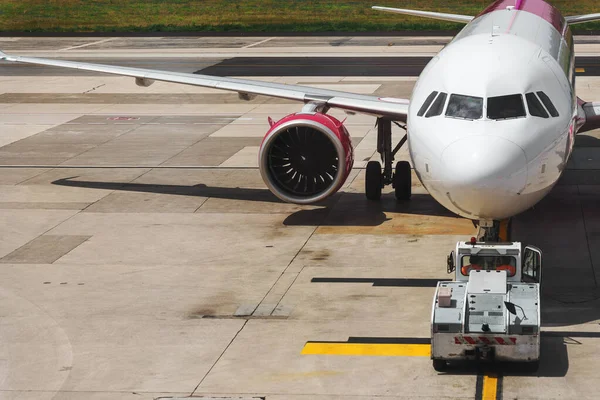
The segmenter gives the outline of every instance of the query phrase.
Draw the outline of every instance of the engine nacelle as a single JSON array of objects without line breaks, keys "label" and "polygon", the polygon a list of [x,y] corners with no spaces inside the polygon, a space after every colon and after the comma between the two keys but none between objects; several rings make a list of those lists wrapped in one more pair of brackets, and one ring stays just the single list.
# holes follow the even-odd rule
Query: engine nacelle
[{"label": "engine nacelle", "polygon": [[311,204],[327,198],[338,191],[346,180],[353,166],[353,149],[350,135],[342,122],[329,115],[321,113],[298,113],[287,116],[274,124],[270,119],[271,127],[264,138],[259,151],[259,164],[262,177],[265,183],[276,196],[284,201],[299,204]]}]

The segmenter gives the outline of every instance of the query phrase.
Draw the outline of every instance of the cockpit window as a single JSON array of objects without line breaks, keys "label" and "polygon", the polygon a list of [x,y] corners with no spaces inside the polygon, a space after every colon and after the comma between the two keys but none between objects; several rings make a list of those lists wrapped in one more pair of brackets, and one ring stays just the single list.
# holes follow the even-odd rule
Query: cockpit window
[{"label": "cockpit window", "polygon": [[435,91],[428,96],[426,100],[422,106],[419,110],[417,114],[419,116],[423,116],[439,92]]},{"label": "cockpit window", "polygon": [[558,117],[559,115],[558,111],[557,110],[553,104],[550,99],[544,92],[538,90],[537,94],[552,117]]},{"label": "cockpit window", "polygon": [[427,118],[437,116],[442,114],[444,106],[446,102],[447,94],[442,92],[439,95],[425,116]]},{"label": "cockpit window", "polygon": [[499,120],[519,118],[526,116],[525,105],[524,107],[523,99],[521,94],[510,95],[493,97],[488,98],[487,107],[487,115],[489,119],[495,120]]},{"label": "cockpit window", "polygon": [[452,94],[445,115],[451,117],[472,120],[476,120],[482,118],[483,112],[483,98],[456,94]]},{"label": "cockpit window", "polygon": [[544,118],[549,118],[548,112],[547,112],[538,98],[534,93],[531,92],[526,94],[526,98],[529,110],[530,115],[532,116]]}]

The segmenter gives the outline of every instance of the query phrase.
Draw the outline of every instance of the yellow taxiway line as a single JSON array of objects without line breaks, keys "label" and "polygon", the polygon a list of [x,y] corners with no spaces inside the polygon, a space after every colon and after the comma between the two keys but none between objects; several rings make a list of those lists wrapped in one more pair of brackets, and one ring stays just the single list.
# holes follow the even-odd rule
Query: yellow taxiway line
[{"label": "yellow taxiway line", "polygon": [[355,356],[405,356],[426,357],[430,357],[430,344],[382,344],[360,343],[339,343],[317,342],[307,342],[304,347],[301,354],[306,355],[332,355]]},{"label": "yellow taxiway line", "polygon": [[498,378],[497,374],[491,373],[486,373],[483,377],[483,387],[481,400],[496,400],[498,392]]}]

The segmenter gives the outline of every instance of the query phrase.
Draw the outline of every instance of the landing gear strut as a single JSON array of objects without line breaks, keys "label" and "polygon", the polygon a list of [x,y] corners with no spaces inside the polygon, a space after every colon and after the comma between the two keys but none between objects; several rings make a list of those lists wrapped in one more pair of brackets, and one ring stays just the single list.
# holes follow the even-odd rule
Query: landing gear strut
[{"label": "landing gear strut", "polygon": [[477,240],[481,242],[506,242],[510,241],[510,219],[499,221],[490,221],[480,220],[477,224],[478,229]]},{"label": "landing gear strut", "polygon": [[[407,140],[407,134],[400,140],[396,147],[392,149],[392,120],[383,118],[378,118],[377,123],[378,132],[377,137],[377,150],[381,157],[383,164],[383,172],[380,161],[370,161],[367,165],[366,174],[365,189],[366,195],[369,200],[379,200],[381,197],[382,188],[390,184],[394,187],[397,200],[409,200],[411,196],[411,169],[410,164],[406,161],[401,161],[397,163],[394,171],[393,165],[394,157]],[[394,122],[399,127],[406,130],[406,127]]]}]

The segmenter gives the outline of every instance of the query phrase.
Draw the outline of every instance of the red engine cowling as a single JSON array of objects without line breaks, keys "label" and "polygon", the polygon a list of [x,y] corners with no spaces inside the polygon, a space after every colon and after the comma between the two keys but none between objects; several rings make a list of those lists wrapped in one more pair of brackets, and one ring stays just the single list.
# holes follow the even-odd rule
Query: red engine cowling
[{"label": "red engine cowling", "polygon": [[329,115],[321,113],[297,113],[288,116],[275,123],[270,122],[272,126],[264,138],[259,151],[259,164],[262,177],[265,183],[274,194],[284,201],[299,204],[308,204],[317,202],[326,198],[337,192],[346,180],[353,165],[353,149],[350,135],[342,122]]}]

